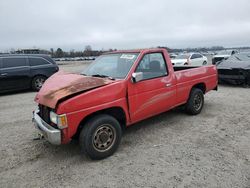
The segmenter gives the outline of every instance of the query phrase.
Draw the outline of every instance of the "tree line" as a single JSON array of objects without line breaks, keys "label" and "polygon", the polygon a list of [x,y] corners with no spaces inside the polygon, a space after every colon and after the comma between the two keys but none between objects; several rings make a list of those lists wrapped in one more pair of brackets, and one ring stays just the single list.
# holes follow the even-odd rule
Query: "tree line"
[{"label": "tree line", "polygon": [[49,54],[52,55],[50,56],[54,58],[71,57],[81,57],[98,56],[100,55],[105,51],[101,50],[92,50],[91,46],[89,45],[87,45],[84,50],[85,51],[77,51],[73,50],[73,49],[68,52],[67,51],[63,51],[61,48],[57,48],[54,52],[54,49],[52,48],[50,49]]}]

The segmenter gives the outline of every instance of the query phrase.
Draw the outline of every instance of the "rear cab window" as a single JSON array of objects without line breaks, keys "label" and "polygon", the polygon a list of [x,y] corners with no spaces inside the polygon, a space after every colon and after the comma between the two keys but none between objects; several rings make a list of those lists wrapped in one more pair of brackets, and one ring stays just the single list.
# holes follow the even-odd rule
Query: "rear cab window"
[{"label": "rear cab window", "polygon": [[26,57],[5,57],[3,58],[2,59],[2,68],[15,68],[28,66],[27,64]]},{"label": "rear cab window", "polygon": [[135,72],[142,72],[143,74],[143,80],[151,79],[168,75],[168,70],[166,66],[166,62],[164,58],[162,53],[158,52],[154,53],[150,53],[145,55],[144,56],[137,67]]}]

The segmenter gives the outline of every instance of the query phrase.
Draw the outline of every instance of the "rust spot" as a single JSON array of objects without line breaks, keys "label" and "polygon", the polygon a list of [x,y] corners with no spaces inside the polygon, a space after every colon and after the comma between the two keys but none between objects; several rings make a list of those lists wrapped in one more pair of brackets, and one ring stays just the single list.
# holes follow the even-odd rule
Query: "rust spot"
[{"label": "rust spot", "polygon": [[49,93],[44,96],[45,98],[50,99],[55,98],[59,98],[59,99],[66,96],[82,91],[88,90],[92,88],[101,86],[110,83],[108,80],[100,79],[94,79],[91,77],[86,77],[78,79],[73,82],[72,82],[67,86],[60,88],[59,89],[50,91]]},{"label": "rust spot", "polygon": [[[51,77],[44,85],[45,85],[38,94],[35,99],[37,102],[52,108],[55,108],[56,105],[59,100],[76,93],[92,89],[112,83],[114,81],[107,79],[94,77],[75,75],[65,74],[61,73]],[[68,80],[71,79],[71,81]]]}]

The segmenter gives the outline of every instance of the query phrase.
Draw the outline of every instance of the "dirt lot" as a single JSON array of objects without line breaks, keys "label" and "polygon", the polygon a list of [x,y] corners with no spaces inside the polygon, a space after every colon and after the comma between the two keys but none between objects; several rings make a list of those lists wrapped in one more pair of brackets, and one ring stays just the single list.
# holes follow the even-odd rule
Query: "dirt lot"
[{"label": "dirt lot", "polygon": [[[31,112],[37,107],[33,100],[36,93],[28,91],[2,95],[0,97],[0,187],[125,187],[226,187],[250,187],[250,89],[227,86],[220,86],[219,91],[212,91],[205,96],[205,105],[201,114],[196,116],[188,116],[179,109],[164,113],[156,117],[146,120],[131,127],[125,132],[119,150],[112,156],[102,161],[93,161],[80,154],[78,144],[74,142],[63,146],[52,146],[44,140],[33,140],[36,136],[36,131],[31,121]],[[84,66],[79,62],[73,65],[62,65],[61,69],[72,71],[83,70]]]}]

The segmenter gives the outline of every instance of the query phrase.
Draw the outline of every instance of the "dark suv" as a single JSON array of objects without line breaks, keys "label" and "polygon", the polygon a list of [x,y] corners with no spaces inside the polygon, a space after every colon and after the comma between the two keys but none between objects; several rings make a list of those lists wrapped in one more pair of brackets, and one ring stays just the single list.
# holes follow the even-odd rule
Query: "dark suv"
[{"label": "dark suv", "polygon": [[0,92],[4,92],[8,91],[26,89],[31,88],[37,92],[42,86],[46,79],[59,70],[57,64],[48,56],[39,54],[35,55],[27,54],[19,54],[11,55],[0,55]]}]

